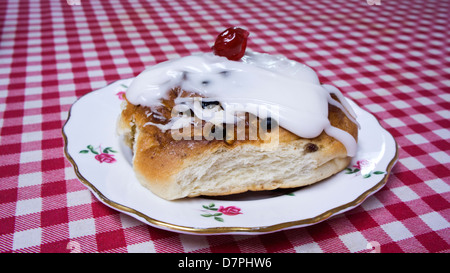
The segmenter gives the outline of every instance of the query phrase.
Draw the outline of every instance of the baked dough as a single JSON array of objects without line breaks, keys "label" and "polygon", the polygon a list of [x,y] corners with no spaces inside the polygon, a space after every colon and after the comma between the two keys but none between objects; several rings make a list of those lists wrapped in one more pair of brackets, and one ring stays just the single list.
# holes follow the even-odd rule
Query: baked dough
[{"label": "baked dough", "polygon": [[[161,106],[151,108],[124,101],[117,128],[118,133],[133,152],[133,168],[140,183],[158,196],[167,200],[173,200],[186,197],[227,195],[251,191],[271,190],[279,188],[293,188],[308,185],[322,180],[342,170],[350,163],[351,157],[347,156],[346,148],[342,143],[322,132],[318,137],[310,139],[302,138],[280,127],[266,135],[264,139],[252,140],[235,140],[230,136],[226,136],[224,140],[215,139],[189,140],[175,140],[170,131],[163,131],[153,124],[163,124],[169,121],[176,97],[188,97],[197,95],[176,88],[170,90],[168,98],[164,99]],[[358,128],[339,108],[329,104],[328,117],[331,125],[347,132],[357,140]],[[277,145],[272,145],[274,137]],[[158,113],[157,117],[151,113]],[[338,101],[337,97],[331,96]]]}]

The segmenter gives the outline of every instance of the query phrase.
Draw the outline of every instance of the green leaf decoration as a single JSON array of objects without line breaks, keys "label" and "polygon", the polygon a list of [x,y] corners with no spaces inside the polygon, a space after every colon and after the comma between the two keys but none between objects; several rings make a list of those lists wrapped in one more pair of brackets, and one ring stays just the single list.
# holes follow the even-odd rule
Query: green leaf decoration
[{"label": "green leaf decoration", "polygon": [[356,168],[354,169],[348,168],[344,169],[346,170],[345,174],[352,174],[360,171],[360,169]]},{"label": "green leaf decoration", "polygon": [[112,152],[113,153],[117,153],[117,151],[113,150],[112,147],[106,147],[103,151],[103,153],[107,153]]},{"label": "green leaf decoration", "polygon": [[380,174],[384,174],[386,172],[380,171],[377,171],[373,172],[373,174],[380,175]]},{"label": "green leaf decoration", "polygon": [[363,178],[367,178],[371,176],[371,174],[369,172],[367,175],[366,173],[363,177]]},{"label": "green leaf decoration", "polygon": [[87,150],[81,150],[79,153],[85,154],[90,152]]},{"label": "green leaf decoration", "polygon": [[211,217],[214,215],[210,214],[201,214],[201,216],[206,217]]},{"label": "green leaf decoration", "polygon": [[218,216],[214,217],[214,219],[220,222],[224,222],[224,219],[221,217],[216,217]]},{"label": "green leaf decoration", "polygon": [[127,88],[128,88],[128,86],[124,84],[121,84],[122,87]]},{"label": "green leaf decoration", "polygon": [[87,147],[92,153],[97,154],[99,153],[95,151],[92,145],[88,145]]},{"label": "green leaf decoration", "polygon": [[221,216],[223,214],[221,213],[216,213],[212,216]]},{"label": "green leaf decoration", "polygon": [[215,204],[213,203],[209,204],[208,206],[204,205],[202,205],[202,207],[208,210],[216,211],[219,209],[215,208]]}]

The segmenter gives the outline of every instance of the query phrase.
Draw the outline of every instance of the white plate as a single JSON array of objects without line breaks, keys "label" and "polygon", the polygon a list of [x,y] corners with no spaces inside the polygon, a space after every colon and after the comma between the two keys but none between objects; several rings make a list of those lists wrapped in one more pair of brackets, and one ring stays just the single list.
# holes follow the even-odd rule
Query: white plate
[{"label": "white plate", "polygon": [[361,128],[359,132],[358,151],[348,168],[329,178],[313,185],[295,189],[247,193],[225,197],[201,197],[170,201],[163,200],[144,188],[136,179],[131,164],[131,151],[123,145],[116,133],[116,120],[120,113],[121,95],[133,79],[127,79],[115,82],[99,90],[87,94],[73,104],[63,130],[66,156],[73,165],[78,177],[100,201],[109,206],[155,227],[183,233],[196,234],[260,234],[315,224],[357,206],[385,185],[391,169],[397,160],[397,145],[393,137],[384,129],[374,117],[349,100],[358,117]]}]

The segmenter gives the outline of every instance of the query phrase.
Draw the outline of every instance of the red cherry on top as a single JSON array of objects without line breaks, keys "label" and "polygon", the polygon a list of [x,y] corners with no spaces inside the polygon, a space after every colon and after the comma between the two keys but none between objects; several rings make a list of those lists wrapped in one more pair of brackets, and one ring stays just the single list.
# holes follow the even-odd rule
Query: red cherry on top
[{"label": "red cherry on top", "polygon": [[230,60],[237,61],[241,59],[244,55],[247,43],[247,38],[249,35],[248,31],[238,27],[231,27],[220,33],[217,38],[214,45],[212,48],[214,54],[219,56],[223,56]]}]

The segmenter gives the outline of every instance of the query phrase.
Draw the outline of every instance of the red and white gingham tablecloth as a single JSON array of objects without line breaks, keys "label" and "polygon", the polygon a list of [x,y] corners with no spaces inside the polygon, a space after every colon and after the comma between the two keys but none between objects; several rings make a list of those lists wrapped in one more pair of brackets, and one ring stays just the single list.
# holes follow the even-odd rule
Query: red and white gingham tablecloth
[{"label": "red and white gingham tablecloth", "polygon": [[[450,70],[449,1],[395,0],[366,1],[362,0],[293,1],[289,0],[153,0],[65,0],[55,1],[47,0],[25,1],[0,1],[0,252],[70,252],[76,246],[80,252],[371,252],[379,244],[378,252],[450,252],[450,144]],[[284,55],[314,68],[322,81],[338,86],[344,94],[375,115],[399,144],[399,159],[385,187],[365,201],[361,206],[316,225],[258,236],[230,235],[203,236],[179,234],[154,228],[100,203],[77,178],[71,165],[64,155],[61,129],[67,118],[69,107],[81,96],[117,80],[134,77],[146,67],[165,60],[203,51],[209,51],[218,33],[230,26],[240,26],[250,31],[248,47],[255,51]]]}]

